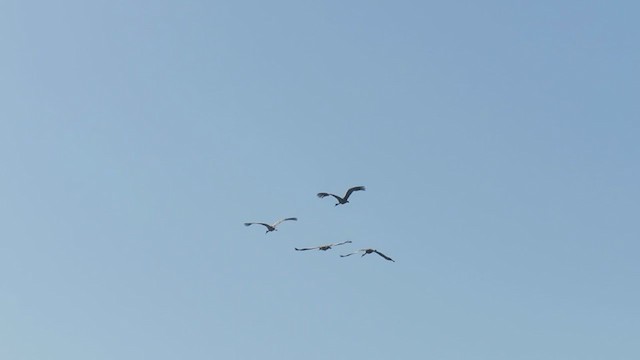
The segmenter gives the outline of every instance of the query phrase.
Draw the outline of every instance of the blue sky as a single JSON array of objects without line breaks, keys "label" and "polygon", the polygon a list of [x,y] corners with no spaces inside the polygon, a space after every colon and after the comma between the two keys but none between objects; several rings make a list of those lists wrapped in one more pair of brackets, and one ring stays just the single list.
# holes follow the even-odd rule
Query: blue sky
[{"label": "blue sky", "polygon": [[[447,359],[636,359],[640,357],[639,267],[640,155],[639,4],[631,1],[440,1],[212,1],[9,1],[0,4],[0,143],[0,357],[10,359]],[[366,185],[345,207],[315,196],[320,191],[339,193],[354,185]],[[263,228],[242,226],[245,221],[271,222],[290,215],[300,218],[265,236]],[[394,264],[376,256],[340,258],[338,254],[372,246],[397,260]],[[354,242],[325,252],[296,252],[292,249],[348,240]]]}]

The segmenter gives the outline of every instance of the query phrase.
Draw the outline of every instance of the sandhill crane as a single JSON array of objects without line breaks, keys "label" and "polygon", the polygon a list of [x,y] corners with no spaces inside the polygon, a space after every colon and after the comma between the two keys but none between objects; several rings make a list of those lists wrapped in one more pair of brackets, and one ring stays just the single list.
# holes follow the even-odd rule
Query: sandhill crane
[{"label": "sandhill crane", "polygon": [[349,188],[343,198],[334,194],[321,192],[316,195],[320,198],[323,198],[328,196],[332,196],[337,199],[338,203],[337,203],[333,206],[349,203],[348,199],[353,192],[356,191],[364,191],[366,187],[362,186],[357,186],[355,187]]},{"label": "sandhill crane", "polygon": [[351,243],[353,242],[349,240],[344,242],[328,244],[309,248],[295,248],[296,251],[301,251],[314,250],[316,249],[324,251],[328,250],[335,246],[343,245],[344,244]]},{"label": "sandhill crane", "polygon": [[255,222],[250,222],[244,223],[245,226],[249,226],[255,224],[264,225],[267,229],[266,233],[265,234],[272,231],[277,231],[277,226],[281,223],[288,220],[297,221],[297,218],[293,217],[289,218],[285,218],[278,221],[270,225],[270,224]]},{"label": "sandhill crane", "polygon": [[369,249],[361,249],[351,253],[343,255],[339,255],[342,257],[346,257],[349,256],[362,252],[361,258],[362,257],[368,254],[375,253],[379,255],[385,259],[390,261],[395,262],[394,260],[380,252],[375,249],[367,248]]}]

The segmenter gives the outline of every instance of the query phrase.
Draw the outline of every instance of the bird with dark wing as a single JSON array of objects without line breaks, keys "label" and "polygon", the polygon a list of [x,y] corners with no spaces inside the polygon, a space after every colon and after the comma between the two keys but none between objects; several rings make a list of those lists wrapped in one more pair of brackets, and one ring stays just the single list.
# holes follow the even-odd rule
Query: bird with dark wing
[{"label": "bird with dark wing", "polygon": [[296,251],[298,251],[316,250],[326,251],[330,249],[335,246],[343,245],[344,244],[351,243],[353,242],[348,240],[343,242],[337,243],[328,244],[314,247],[306,248],[295,248]]},{"label": "bird with dark wing", "polygon": [[342,257],[347,257],[358,253],[362,253],[361,257],[373,253],[375,253],[387,260],[390,261],[395,262],[394,260],[384,254],[380,252],[375,249],[368,248],[366,249],[360,249],[354,252],[348,254],[340,255]]},{"label": "bird with dark wing", "polygon": [[354,191],[365,191],[365,187],[363,186],[357,186],[351,188],[347,190],[346,194],[342,197],[339,196],[334,194],[322,192],[317,194],[318,198],[323,198],[328,196],[332,196],[339,202],[334,205],[335,206],[344,204],[349,203],[348,199]]},{"label": "bird with dark wing", "polygon": [[297,218],[293,217],[289,217],[291,218],[285,218],[278,221],[272,224],[263,223],[257,222],[250,222],[244,223],[245,226],[249,226],[255,224],[266,226],[267,230],[265,234],[270,232],[273,231],[277,231],[277,226],[281,223],[285,221],[297,221]]}]

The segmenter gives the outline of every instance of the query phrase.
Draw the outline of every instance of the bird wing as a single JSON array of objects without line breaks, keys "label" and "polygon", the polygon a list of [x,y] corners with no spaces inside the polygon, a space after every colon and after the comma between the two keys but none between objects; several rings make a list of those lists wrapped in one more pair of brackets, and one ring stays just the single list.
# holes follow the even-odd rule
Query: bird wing
[{"label": "bird wing", "polygon": [[255,224],[263,225],[264,226],[268,228],[271,228],[272,226],[268,224],[264,223],[250,222],[252,223],[244,223],[245,226],[249,226]]},{"label": "bird wing", "polygon": [[271,226],[275,228],[276,226],[285,221],[291,220],[293,221],[297,221],[297,218],[293,217],[289,218],[285,218],[278,221],[272,225]]},{"label": "bird wing", "polygon": [[337,246],[349,243],[352,243],[352,241],[348,240],[349,241],[339,242],[341,243],[328,244],[331,246]]},{"label": "bird wing", "polygon": [[348,254],[340,255],[341,257],[345,257],[350,256],[356,254],[365,250],[366,249],[362,249],[358,250]]},{"label": "bird wing", "polygon": [[380,252],[376,250],[373,251],[376,253],[387,260],[394,262],[395,262],[394,260]]},{"label": "bird wing", "polygon": [[348,189],[344,197],[344,200],[347,200],[351,194],[355,191],[365,191],[365,186],[355,186],[357,187],[353,187],[349,189]]},{"label": "bird wing", "polygon": [[304,251],[317,249],[320,247],[312,247],[308,248],[293,248],[297,251]]},{"label": "bird wing", "polygon": [[342,202],[344,200],[338,196],[334,194],[328,193],[319,193],[316,195],[320,198],[323,198],[329,196],[331,196],[335,198],[338,202]]}]

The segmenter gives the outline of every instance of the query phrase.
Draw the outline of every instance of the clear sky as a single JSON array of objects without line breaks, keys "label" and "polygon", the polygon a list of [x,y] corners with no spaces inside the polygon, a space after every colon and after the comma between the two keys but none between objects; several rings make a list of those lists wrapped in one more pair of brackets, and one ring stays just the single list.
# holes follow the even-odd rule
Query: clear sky
[{"label": "clear sky", "polygon": [[[43,1],[4,0],[0,10],[0,358],[16,360],[259,359],[624,360],[640,359],[640,44],[639,3],[633,1]],[[367,186],[344,206],[333,207],[334,199],[317,199],[316,192],[342,193],[355,184]],[[263,227],[243,227],[246,221],[270,222],[295,215],[298,219],[265,236]],[[394,264],[376,256],[337,256],[364,247],[374,247],[396,260]],[[295,252],[294,248],[350,240],[354,242],[328,251]]]}]

